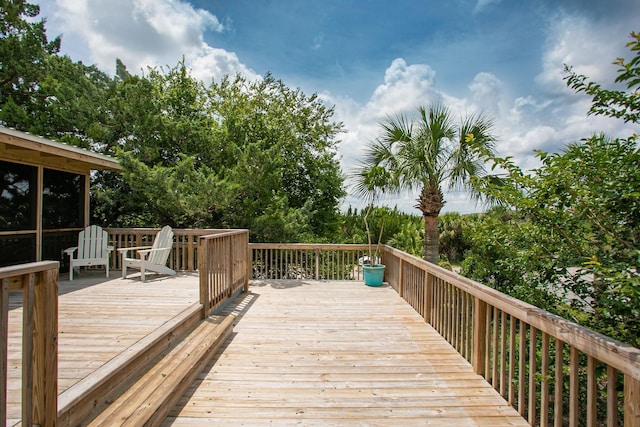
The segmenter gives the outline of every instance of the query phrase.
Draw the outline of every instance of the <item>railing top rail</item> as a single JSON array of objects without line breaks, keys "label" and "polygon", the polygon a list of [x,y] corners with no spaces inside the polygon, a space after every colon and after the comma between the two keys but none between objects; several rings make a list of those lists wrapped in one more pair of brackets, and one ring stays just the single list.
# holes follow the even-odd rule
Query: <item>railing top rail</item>
[{"label": "railing top rail", "polygon": [[246,229],[234,229],[232,230],[217,230],[216,229],[214,233],[199,235],[200,239],[210,239],[222,237],[227,236],[238,235],[242,234],[246,234],[250,231]]},{"label": "railing top rail", "polygon": [[[105,229],[111,233],[118,234],[145,234],[156,233],[162,229],[160,227],[144,228],[125,228],[109,227]],[[225,229],[195,229],[173,228],[174,235],[199,235],[208,234],[223,233],[229,231]]]},{"label": "railing top rail", "polygon": [[250,248],[263,249],[315,249],[338,250],[368,250],[368,244],[329,244],[285,243],[249,243]]},{"label": "railing top rail", "polygon": [[0,268],[0,280],[21,275],[35,273],[53,269],[59,269],[59,261],[41,261],[39,262],[35,262],[23,264],[9,266]]},{"label": "railing top rail", "polygon": [[633,347],[553,314],[547,311],[509,296],[480,283],[406,253],[385,245],[383,250],[411,264],[421,268],[434,276],[445,280],[452,285],[489,304],[564,342],[640,381],[640,349]]}]

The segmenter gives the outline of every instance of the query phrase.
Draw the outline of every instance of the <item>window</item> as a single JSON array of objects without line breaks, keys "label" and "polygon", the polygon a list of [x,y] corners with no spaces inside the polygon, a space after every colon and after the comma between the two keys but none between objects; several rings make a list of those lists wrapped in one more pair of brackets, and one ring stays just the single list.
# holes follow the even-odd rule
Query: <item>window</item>
[{"label": "window", "polygon": [[85,175],[71,173],[48,169],[44,169],[43,180],[43,229],[53,229],[76,228],[84,226],[84,197]]},{"label": "window", "polygon": [[0,161],[0,176],[3,178],[0,182],[0,231],[36,230],[36,225],[37,177],[37,169],[36,167],[2,161]]}]

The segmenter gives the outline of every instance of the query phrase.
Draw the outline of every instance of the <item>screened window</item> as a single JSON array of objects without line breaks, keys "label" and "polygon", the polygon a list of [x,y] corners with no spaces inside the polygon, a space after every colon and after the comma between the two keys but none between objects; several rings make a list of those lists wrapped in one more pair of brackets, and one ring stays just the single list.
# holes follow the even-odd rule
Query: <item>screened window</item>
[{"label": "screened window", "polygon": [[3,179],[0,183],[0,231],[36,230],[36,225],[37,177],[37,168],[32,166],[0,161],[0,175]]},{"label": "screened window", "polygon": [[85,175],[71,173],[48,169],[44,169],[43,178],[43,229],[58,229],[83,227],[84,223],[84,195]]}]

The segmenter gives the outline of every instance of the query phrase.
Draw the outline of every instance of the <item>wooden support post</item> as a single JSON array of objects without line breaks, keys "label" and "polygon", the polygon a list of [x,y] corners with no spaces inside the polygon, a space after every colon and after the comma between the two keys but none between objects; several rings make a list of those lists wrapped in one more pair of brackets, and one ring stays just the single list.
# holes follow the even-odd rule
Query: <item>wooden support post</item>
[{"label": "wooden support post", "polygon": [[9,280],[3,278],[0,297],[0,370],[0,423],[7,419],[7,404],[8,376],[8,355],[7,351],[8,347],[8,320]]},{"label": "wooden support post", "polygon": [[631,377],[630,375],[625,375],[624,380],[624,427],[640,427],[640,381]]},{"label": "wooden support post", "polygon": [[234,264],[234,236],[229,236],[225,238],[227,242],[228,247],[225,255],[227,259],[226,260],[226,264],[227,269],[226,276],[226,285],[225,283],[226,290],[225,294],[226,298],[230,298],[233,293],[233,288],[235,281],[233,264]]},{"label": "wooden support post", "polygon": [[58,363],[58,269],[44,271],[39,273],[34,291],[34,297],[36,312],[34,327],[36,332],[34,350],[34,393],[33,424],[55,427],[57,420]]},{"label": "wooden support post", "polygon": [[209,313],[210,300],[209,287],[210,272],[208,266],[209,255],[208,252],[209,247],[208,240],[200,237],[198,247],[198,267],[199,273],[200,295],[200,302],[203,308],[202,317],[203,319],[207,317]]},{"label": "wooden support post", "polygon": [[425,287],[424,300],[425,298],[424,305],[424,309],[423,314],[425,322],[431,324],[432,308],[433,308],[432,304],[433,296],[433,288],[434,276],[426,271],[425,273],[425,281],[424,285]]},{"label": "wooden support post", "polygon": [[403,261],[404,260],[400,259],[398,265],[399,263],[398,278],[397,276],[398,284],[398,292],[399,296],[403,298],[405,297],[403,271]]},{"label": "wooden support post", "polygon": [[472,365],[475,373],[484,376],[485,374],[485,362],[487,349],[486,340],[487,329],[486,324],[487,304],[478,297],[474,297],[473,328],[473,344]]},{"label": "wooden support post", "polygon": [[22,276],[23,282],[22,288],[23,292],[23,311],[22,362],[23,371],[22,384],[22,425],[31,426],[34,424],[33,415],[38,405],[34,390],[34,377],[38,368],[34,365],[38,364],[38,356],[34,338],[35,332],[35,318],[36,305],[34,299],[35,277],[35,272]]},{"label": "wooden support post", "polygon": [[245,237],[244,243],[246,246],[246,254],[245,252],[246,260],[246,277],[244,283],[244,292],[248,292],[249,288],[249,282],[252,278],[253,268],[253,253],[251,248],[249,245],[248,237]]}]

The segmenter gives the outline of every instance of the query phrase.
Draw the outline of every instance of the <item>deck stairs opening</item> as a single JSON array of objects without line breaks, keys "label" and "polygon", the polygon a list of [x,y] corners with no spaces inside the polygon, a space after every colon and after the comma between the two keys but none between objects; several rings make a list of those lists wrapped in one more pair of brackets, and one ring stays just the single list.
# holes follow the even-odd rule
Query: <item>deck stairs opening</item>
[{"label": "deck stairs opening", "polygon": [[116,357],[89,376],[61,394],[59,398],[58,426],[112,426],[117,425],[144,426],[159,425],[232,332],[234,319],[233,315],[210,316],[201,320],[201,304],[195,304]]}]

